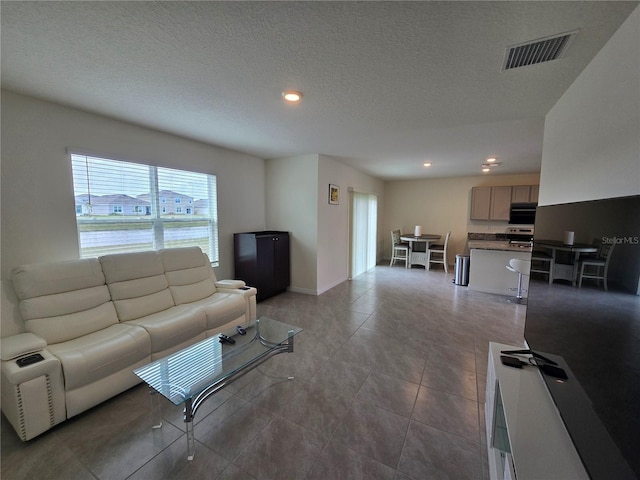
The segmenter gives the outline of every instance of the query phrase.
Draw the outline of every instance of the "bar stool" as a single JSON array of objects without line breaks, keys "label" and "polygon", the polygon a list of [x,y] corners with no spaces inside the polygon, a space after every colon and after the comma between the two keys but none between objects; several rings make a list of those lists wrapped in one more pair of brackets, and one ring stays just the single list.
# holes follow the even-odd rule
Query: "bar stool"
[{"label": "bar stool", "polygon": [[514,258],[512,258],[506,266],[507,270],[514,272],[518,274],[518,287],[509,289],[517,292],[516,296],[515,303],[526,303],[526,299],[524,299],[524,294],[527,290],[523,288],[523,282],[524,276],[529,276],[531,269],[531,261]]}]

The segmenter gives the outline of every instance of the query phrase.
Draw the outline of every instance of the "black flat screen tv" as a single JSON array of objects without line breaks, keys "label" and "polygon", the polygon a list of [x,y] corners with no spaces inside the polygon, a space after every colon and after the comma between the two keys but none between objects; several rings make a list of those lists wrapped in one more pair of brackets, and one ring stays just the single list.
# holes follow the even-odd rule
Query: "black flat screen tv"
[{"label": "black flat screen tv", "polygon": [[[549,283],[547,274],[531,273],[525,327],[525,339],[531,351],[548,353],[561,357],[572,374],[565,383],[544,375],[545,382],[589,475],[593,479],[621,477],[611,475],[614,462],[628,464],[620,476],[640,479],[640,196],[633,196],[537,207],[533,250],[543,250],[543,240],[564,240],[566,231],[574,231],[574,243],[591,244],[595,242],[613,244],[607,275],[607,291],[602,280],[584,279],[580,289],[569,280],[555,280]],[[566,388],[577,385],[600,425],[585,416]],[[557,258],[556,262],[569,264],[576,259],[570,254],[565,258]],[[608,457],[607,442],[618,449]]]}]

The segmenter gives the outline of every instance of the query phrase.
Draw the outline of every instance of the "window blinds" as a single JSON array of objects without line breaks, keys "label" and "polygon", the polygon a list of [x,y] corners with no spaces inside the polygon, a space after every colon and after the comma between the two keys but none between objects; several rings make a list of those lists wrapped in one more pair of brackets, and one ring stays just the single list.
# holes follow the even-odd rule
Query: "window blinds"
[{"label": "window blinds", "polygon": [[108,254],[187,246],[198,246],[209,256],[212,263],[218,264],[218,234],[216,177],[212,175],[81,155],[71,154],[76,214],[81,258],[92,257]]}]

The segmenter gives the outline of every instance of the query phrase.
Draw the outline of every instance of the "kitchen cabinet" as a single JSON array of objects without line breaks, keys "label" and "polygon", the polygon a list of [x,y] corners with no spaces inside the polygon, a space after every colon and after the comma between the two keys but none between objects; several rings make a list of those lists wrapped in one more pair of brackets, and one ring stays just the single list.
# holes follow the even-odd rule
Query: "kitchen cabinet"
[{"label": "kitchen cabinet", "polygon": [[539,185],[524,186],[473,187],[472,191],[470,217],[471,220],[500,220],[509,221],[510,217],[510,208],[512,203],[538,203]]},{"label": "kitchen cabinet", "polygon": [[491,187],[476,187],[472,189],[471,210],[470,220],[488,220],[490,216],[491,194]]},{"label": "kitchen cabinet", "polygon": [[530,195],[530,186],[525,185],[523,186],[512,186],[512,194],[511,199],[512,203],[529,203]]},{"label": "kitchen cabinet", "polygon": [[288,232],[276,231],[259,231],[259,232],[234,233],[234,254],[235,278],[243,280],[250,286],[257,287],[257,301],[261,301],[285,291],[290,284],[290,240]]},{"label": "kitchen cabinet", "polygon": [[491,192],[491,203],[490,220],[504,220],[508,221],[510,217],[511,195],[511,191],[512,187],[508,186],[504,187],[492,187]]},{"label": "kitchen cabinet", "polygon": [[511,197],[511,186],[502,186],[500,187],[474,187],[472,190],[471,211],[470,220],[509,220]]},{"label": "kitchen cabinet", "polygon": [[528,186],[527,184],[522,186],[513,186],[512,188],[511,203],[537,203],[538,201],[539,185],[534,185]]}]

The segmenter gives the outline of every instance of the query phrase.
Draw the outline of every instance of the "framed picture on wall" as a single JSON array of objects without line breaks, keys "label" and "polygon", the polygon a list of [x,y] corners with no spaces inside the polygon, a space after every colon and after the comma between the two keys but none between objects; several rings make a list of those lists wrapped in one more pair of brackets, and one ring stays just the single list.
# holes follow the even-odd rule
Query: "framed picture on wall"
[{"label": "framed picture on wall", "polygon": [[339,186],[331,184],[329,184],[329,204],[334,205],[338,205],[339,203]]}]

